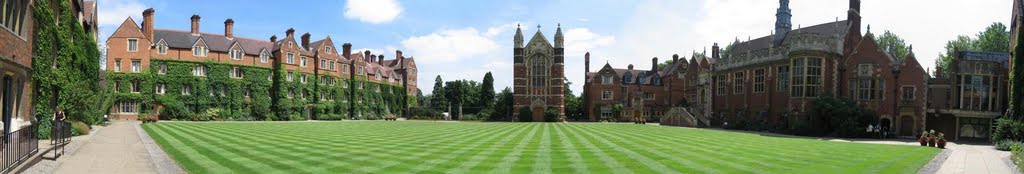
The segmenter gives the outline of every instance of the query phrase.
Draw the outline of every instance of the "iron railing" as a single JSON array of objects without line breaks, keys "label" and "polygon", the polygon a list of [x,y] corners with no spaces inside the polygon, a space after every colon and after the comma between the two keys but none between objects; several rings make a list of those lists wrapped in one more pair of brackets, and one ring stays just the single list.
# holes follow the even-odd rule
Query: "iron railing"
[{"label": "iron railing", "polygon": [[53,155],[54,160],[64,154],[65,150],[65,146],[71,142],[72,133],[71,130],[71,125],[69,122],[61,121],[53,121],[53,128],[51,134],[51,144],[53,147],[54,157]]},{"label": "iron railing", "polygon": [[15,131],[2,135],[2,145],[0,151],[0,167],[3,167],[2,173],[7,173],[36,153],[38,152],[38,138],[37,134],[38,128],[36,124],[34,124]]}]

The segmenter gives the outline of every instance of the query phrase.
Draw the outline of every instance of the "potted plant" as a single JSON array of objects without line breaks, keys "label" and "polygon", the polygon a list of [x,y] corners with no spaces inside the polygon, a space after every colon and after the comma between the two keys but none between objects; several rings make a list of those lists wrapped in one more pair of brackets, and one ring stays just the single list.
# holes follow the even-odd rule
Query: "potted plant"
[{"label": "potted plant", "polygon": [[944,149],[946,144],[946,140],[944,138],[944,134],[940,132],[940,133],[937,134],[937,137],[936,144],[938,148],[942,148]]},{"label": "potted plant", "polygon": [[920,146],[927,146],[927,145],[929,134],[927,131],[922,131],[922,132],[918,140],[918,141],[920,144]]},{"label": "potted plant", "polygon": [[935,147],[935,142],[936,138],[932,135],[935,135],[935,131],[934,130],[930,130],[929,132],[929,136],[927,140],[928,146],[931,147]]}]

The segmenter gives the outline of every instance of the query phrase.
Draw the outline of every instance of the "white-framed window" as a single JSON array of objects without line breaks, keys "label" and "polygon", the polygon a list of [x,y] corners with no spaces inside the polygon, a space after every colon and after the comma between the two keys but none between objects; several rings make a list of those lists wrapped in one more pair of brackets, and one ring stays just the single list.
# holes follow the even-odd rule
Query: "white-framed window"
[{"label": "white-framed window", "polygon": [[207,76],[206,67],[202,65],[194,65],[192,70],[193,76]]},{"label": "white-framed window", "polygon": [[121,72],[121,61],[120,59],[116,59],[115,62],[114,68],[114,72]]},{"label": "white-framed window", "polygon": [[138,39],[136,38],[131,38],[127,39],[127,46],[128,44],[127,51],[130,52],[137,52],[138,50]]},{"label": "white-framed window", "polygon": [[303,74],[300,76],[300,79],[301,83],[307,83],[307,75]]},{"label": "white-framed window", "polygon": [[601,108],[601,119],[604,120],[610,119],[612,116],[612,108],[609,106],[605,106]]},{"label": "white-framed window", "polygon": [[7,0],[0,4],[0,11],[2,11],[0,19],[0,24],[5,28],[9,30],[19,36],[24,36],[23,29],[24,24],[34,22],[32,21],[25,21],[25,17],[26,13],[30,13],[29,8],[30,0]]},{"label": "white-framed window", "polygon": [[183,84],[181,94],[184,95],[191,95],[192,87],[190,84]]},{"label": "white-framed window", "polygon": [[286,80],[288,81],[292,81],[293,79],[293,75],[294,73],[290,71],[287,72]]},{"label": "white-framed window", "polygon": [[157,53],[160,54],[166,54],[168,50],[168,47],[166,43],[162,42],[161,41],[158,45],[157,43]]},{"label": "white-framed window", "polygon": [[792,72],[791,81],[791,97],[816,97],[821,90],[822,80],[821,78],[822,74],[822,58],[810,57],[800,57],[791,59]]},{"label": "white-framed window", "polygon": [[334,61],[330,61],[330,65],[329,67],[331,71],[336,70],[335,67],[336,62]]},{"label": "white-framed window", "polygon": [[230,70],[229,73],[230,77],[235,78],[243,78],[244,76],[244,75],[241,69],[237,66],[233,66]]},{"label": "white-framed window", "polygon": [[272,76],[273,78],[273,74],[268,74],[267,79],[267,81],[273,81]]},{"label": "white-framed window", "polygon": [[347,74],[348,72],[349,74],[349,65],[347,64],[342,64],[342,72]]},{"label": "white-framed window", "polygon": [[644,100],[654,100],[655,98],[655,94],[652,92],[643,92],[643,96]]},{"label": "white-framed window", "polygon": [[265,52],[261,52],[260,55],[260,62],[263,63],[267,63],[269,59],[269,55]]},{"label": "white-framed window", "polygon": [[608,85],[606,84],[612,84],[613,79],[612,76],[607,75],[603,75],[605,76],[602,76],[602,84]]},{"label": "white-framed window", "polygon": [[140,83],[138,80],[134,80],[132,81],[131,82],[131,92],[134,93],[139,93],[141,92],[141,88]]},{"label": "white-framed window", "polygon": [[133,72],[137,73],[141,71],[141,60],[137,59],[132,59],[131,64],[131,68],[132,72]]},{"label": "white-framed window", "polygon": [[364,75],[364,70],[363,66],[358,66],[357,69],[358,67],[357,72],[358,70],[357,75]]},{"label": "white-framed window", "polygon": [[381,72],[378,70],[375,74],[375,79],[379,81],[382,80],[382,72]]},{"label": "white-framed window", "polygon": [[158,66],[158,70],[157,73],[160,74],[166,74],[167,72],[167,67],[166,63],[162,63]]},{"label": "white-framed window", "polygon": [[318,66],[322,69],[328,69],[327,67],[327,63],[326,59],[320,59],[320,66]]},{"label": "white-framed window", "polygon": [[734,80],[733,81],[734,91],[733,89],[734,94],[743,94],[744,92],[744,86],[745,72],[741,71],[739,72],[735,72],[733,75]]},{"label": "white-framed window", "polygon": [[716,93],[718,96],[722,96],[727,94],[727,76],[725,75],[720,75],[716,77],[715,80],[717,82],[716,89]]},{"label": "white-framed window", "polygon": [[762,69],[755,69],[754,71],[753,88],[753,92],[756,93],[764,93],[765,89],[765,69],[761,68]]},{"label": "white-framed window", "polygon": [[342,80],[341,83],[342,88],[348,88],[348,82],[344,80]]},{"label": "white-framed window", "polygon": [[778,66],[777,69],[777,76],[776,78],[778,83],[777,86],[779,92],[783,92],[787,91],[789,84],[789,70],[790,72],[789,66]]},{"label": "white-framed window", "polygon": [[915,97],[915,92],[916,88],[913,86],[903,86],[901,92],[902,90],[902,99],[905,100],[914,100],[916,96]]},{"label": "white-framed window", "polygon": [[115,93],[119,93],[121,91],[120,88],[121,85],[119,81],[116,81],[112,84],[114,84],[113,89]]},{"label": "white-framed window", "polygon": [[294,89],[289,89],[288,93],[287,94],[287,98],[291,99],[292,98],[294,97],[295,93]]},{"label": "white-framed window", "polygon": [[290,64],[294,64],[294,53],[288,52],[287,55],[286,63]]},{"label": "white-framed window", "polygon": [[132,101],[130,102],[121,102],[119,106],[120,106],[120,112],[118,113],[127,114],[134,114],[138,112],[138,103],[136,102]]},{"label": "white-framed window", "polygon": [[241,60],[244,54],[245,53],[241,50],[235,49],[233,51],[232,49],[229,53],[230,58],[234,60]]},{"label": "white-framed window", "polygon": [[333,50],[331,46],[325,46],[325,51],[327,55],[332,54]]},{"label": "white-framed window", "polygon": [[202,57],[206,57],[208,54],[208,48],[204,46],[198,45],[197,45],[193,47],[193,56]]},{"label": "white-framed window", "polygon": [[307,65],[307,57],[305,56],[301,56],[300,59],[300,64],[301,62],[300,66],[302,67],[306,67]]},{"label": "white-framed window", "polygon": [[853,99],[858,100],[878,100],[883,99],[884,93],[884,80],[875,79],[867,78],[863,78],[859,79],[853,79],[849,80],[849,92]]},{"label": "white-framed window", "polygon": [[613,96],[614,95],[612,90],[609,90],[607,89],[602,91],[602,100],[612,100]]},{"label": "white-framed window", "polygon": [[166,90],[166,88],[165,84],[159,83],[161,84],[157,84],[153,87],[155,88],[155,93],[158,94],[165,94]]}]

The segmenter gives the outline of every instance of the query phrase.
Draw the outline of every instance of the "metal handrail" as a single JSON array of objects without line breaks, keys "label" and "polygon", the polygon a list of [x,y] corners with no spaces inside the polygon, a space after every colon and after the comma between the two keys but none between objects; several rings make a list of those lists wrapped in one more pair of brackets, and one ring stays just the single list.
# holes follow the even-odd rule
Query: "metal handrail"
[{"label": "metal handrail", "polygon": [[38,127],[35,123],[31,125],[9,133],[4,134],[0,137],[2,145],[0,145],[0,167],[3,167],[2,173],[7,173],[36,153],[38,152],[38,135],[37,137]]},{"label": "metal handrail", "polygon": [[65,146],[71,142],[72,133],[71,130],[71,125],[69,122],[63,121],[58,120],[53,122],[53,129],[51,139],[51,145],[53,145],[54,159],[58,158],[65,153]]}]

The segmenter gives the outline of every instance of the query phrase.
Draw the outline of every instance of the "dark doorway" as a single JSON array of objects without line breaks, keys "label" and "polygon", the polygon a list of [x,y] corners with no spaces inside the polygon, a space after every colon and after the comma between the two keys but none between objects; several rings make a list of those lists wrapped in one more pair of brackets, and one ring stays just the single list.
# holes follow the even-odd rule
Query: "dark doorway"
[{"label": "dark doorway", "polygon": [[904,115],[906,116],[901,116],[900,120],[899,135],[902,136],[914,136],[914,121],[913,117]]}]

